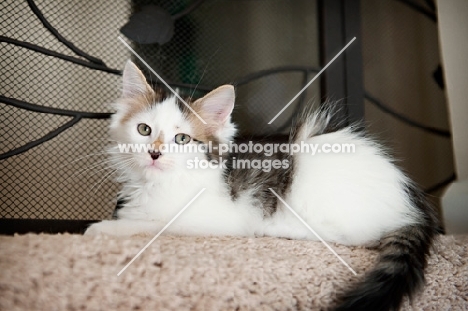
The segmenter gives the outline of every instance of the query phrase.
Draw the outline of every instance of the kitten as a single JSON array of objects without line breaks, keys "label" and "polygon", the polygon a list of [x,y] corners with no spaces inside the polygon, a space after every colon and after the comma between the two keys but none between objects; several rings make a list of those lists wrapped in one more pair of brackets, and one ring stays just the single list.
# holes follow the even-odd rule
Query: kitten
[{"label": "kitten", "polygon": [[[119,169],[117,181],[124,184],[120,195],[124,206],[116,212],[117,220],[106,220],[92,225],[86,230],[86,235],[107,234],[118,236],[128,236],[142,233],[155,235],[191,200],[204,188],[206,188],[167,229],[165,233],[181,235],[196,235],[269,236],[296,239],[317,239],[268,188],[272,189],[282,198],[325,240],[349,245],[379,244],[380,256],[376,266],[357,284],[341,295],[335,310],[398,310],[404,297],[413,295],[424,283],[424,270],[431,245],[437,233],[438,223],[435,211],[428,203],[421,192],[392,162],[379,145],[352,127],[344,127],[333,120],[333,108],[323,108],[306,112],[298,118],[288,145],[306,143],[321,146],[347,143],[355,146],[355,153],[305,153],[277,152],[269,157],[263,154],[235,152],[229,153],[218,151],[235,139],[236,126],[230,121],[235,99],[234,87],[229,85],[221,86],[200,99],[190,103],[190,107],[205,121],[206,125],[177,98],[152,89],[136,66],[128,61],[123,74],[123,94],[115,105],[117,111],[111,119],[110,134],[117,144],[110,149],[111,160]],[[121,152],[118,144],[151,144],[151,149],[139,152]],[[194,165],[203,160],[219,161],[219,167],[203,169]],[[241,159],[252,162],[257,159],[256,169],[238,169],[237,165]],[[187,152],[176,152],[167,146],[199,147]],[[258,167],[266,161],[277,164],[273,167]]]}]

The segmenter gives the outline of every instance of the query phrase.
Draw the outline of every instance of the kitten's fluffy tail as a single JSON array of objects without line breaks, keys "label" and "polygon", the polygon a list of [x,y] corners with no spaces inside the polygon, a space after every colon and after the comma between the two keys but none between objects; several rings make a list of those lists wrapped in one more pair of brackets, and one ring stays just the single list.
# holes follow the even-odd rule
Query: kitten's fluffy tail
[{"label": "kitten's fluffy tail", "polygon": [[[290,138],[290,142],[295,143],[299,142],[311,137],[332,132],[348,127],[346,116],[346,112],[340,102],[326,101],[321,106],[312,105],[308,106],[294,119],[294,124],[291,128]],[[358,124],[348,125],[354,130],[360,126],[359,122]]]},{"label": "kitten's fluffy tail", "polygon": [[[388,234],[381,239],[379,247],[380,255],[375,267],[369,272],[356,284],[351,284],[349,289],[338,295],[338,302],[332,310],[341,311],[377,310],[382,311],[399,309],[405,297],[411,298],[425,283],[424,272],[432,244],[437,234],[442,232],[435,210],[427,200],[421,190],[409,182],[402,186],[406,191],[406,195],[420,216],[417,223],[403,227]],[[361,131],[361,124],[356,124],[349,127],[343,120],[343,111],[337,103],[327,102],[318,109],[307,109],[296,120],[296,124],[290,138],[293,143],[310,137],[348,128],[365,139],[365,133]]]},{"label": "kitten's fluffy tail", "polygon": [[422,192],[413,185],[407,185],[408,195],[417,209],[421,212],[421,219],[419,223],[401,228],[387,235],[381,239],[379,248],[380,254],[376,265],[358,284],[354,284],[349,290],[339,295],[338,304],[333,310],[337,311],[354,310],[398,310],[402,303],[405,296],[411,298],[425,284],[424,271],[433,241],[438,233],[442,231],[438,228],[435,212],[425,198]]}]

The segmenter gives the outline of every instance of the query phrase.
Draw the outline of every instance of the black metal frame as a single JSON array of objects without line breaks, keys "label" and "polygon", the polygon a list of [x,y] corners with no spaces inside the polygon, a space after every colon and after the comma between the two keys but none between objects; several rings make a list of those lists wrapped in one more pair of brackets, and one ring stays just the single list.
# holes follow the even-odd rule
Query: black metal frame
[{"label": "black metal frame", "polygon": [[0,219],[0,234],[8,235],[34,233],[38,234],[41,233],[48,233],[52,234],[61,233],[65,233],[82,234],[89,225],[99,220],[77,220],[55,219]]},{"label": "black metal frame", "polygon": [[336,59],[323,74],[321,88],[321,93],[325,94],[335,100],[343,100],[345,109],[342,116],[348,120],[348,124],[362,120],[364,116],[364,94],[362,64],[360,18],[360,0],[319,0],[321,62],[323,66],[333,57],[355,36],[357,40],[345,50],[342,56]]},{"label": "black metal frame", "polygon": [[[320,11],[320,40],[322,60],[323,65],[340,50],[354,36],[358,37],[357,41],[352,45],[325,71],[321,81],[322,93],[331,95],[336,99],[344,99],[345,112],[348,123],[362,119],[364,114],[361,49],[359,44],[360,28],[359,0],[318,0]],[[59,233],[63,232],[76,233],[83,233],[87,226],[97,220],[34,219],[33,219],[0,219],[0,234],[31,233]],[[56,57],[96,70],[101,70],[113,74],[121,75],[119,70],[107,67],[101,60],[77,49],[72,43],[60,35],[44,17],[32,0],[27,0],[28,4],[47,29],[78,56],[84,57],[87,61],[77,58],[61,54],[30,43],[24,42],[1,36],[0,41],[26,48],[47,55]],[[41,138],[4,154],[0,154],[0,160],[26,151],[54,137],[77,123],[84,118],[110,118],[110,113],[90,113],[45,107],[11,98],[0,96],[0,101],[16,107],[42,113],[47,113],[73,116],[72,120]],[[262,77],[279,72],[295,71],[304,72],[304,86],[312,73],[319,72],[318,68],[291,66],[270,69],[250,74],[237,80],[237,85],[241,85]],[[210,91],[210,87],[197,85],[198,90]],[[192,88],[196,86],[173,83],[171,85]],[[300,98],[301,103],[305,98]],[[300,102],[298,107],[303,107]]]}]

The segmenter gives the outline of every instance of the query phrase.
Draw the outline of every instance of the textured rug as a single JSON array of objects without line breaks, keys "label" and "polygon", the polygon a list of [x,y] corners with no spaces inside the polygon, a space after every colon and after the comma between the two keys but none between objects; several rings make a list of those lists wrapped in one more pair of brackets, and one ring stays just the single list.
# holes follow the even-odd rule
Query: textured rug
[{"label": "textured rug", "polygon": [[[0,310],[320,310],[331,303],[339,290],[357,279],[321,242],[301,241],[270,238],[206,238],[161,236],[147,248],[121,275],[116,276],[134,256],[150,241],[150,237],[134,237],[124,240],[107,237],[85,237],[78,235],[30,235],[12,237],[0,236]],[[435,246],[427,271],[427,285],[424,290],[412,303],[405,302],[403,310],[468,310],[468,277],[467,250],[468,236],[443,236]],[[371,268],[377,252],[368,249],[330,244],[336,251],[360,276]]]}]

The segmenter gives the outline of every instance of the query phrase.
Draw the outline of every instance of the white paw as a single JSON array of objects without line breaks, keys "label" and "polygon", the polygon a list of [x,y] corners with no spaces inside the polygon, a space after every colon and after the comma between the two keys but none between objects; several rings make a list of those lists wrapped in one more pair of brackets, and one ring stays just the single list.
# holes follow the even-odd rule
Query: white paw
[{"label": "white paw", "polygon": [[95,223],[89,226],[84,233],[84,235],[89,236],[96,236],[104,234],[112,234],[108,232],[109,230],[109,226],[106,222],[108,221],[103,221],[101,222]]}]

